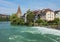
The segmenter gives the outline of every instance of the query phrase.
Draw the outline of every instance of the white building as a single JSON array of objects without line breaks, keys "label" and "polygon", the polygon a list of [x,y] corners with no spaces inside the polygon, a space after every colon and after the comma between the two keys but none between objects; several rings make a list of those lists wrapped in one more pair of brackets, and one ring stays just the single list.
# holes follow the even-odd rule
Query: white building
[{"label": "white building", "polygon": [[59,11],[55,11],[56,17],[57,18],[59,18],[60,20],[60,11],[58,10]]},{"label": "white building", "polygon": [[44,11],[42,11],[41,19],[43,19],[47,21],[53,21],[55,17],[55,15],[54,11],[53,11],[50,9],[44,9]]}]

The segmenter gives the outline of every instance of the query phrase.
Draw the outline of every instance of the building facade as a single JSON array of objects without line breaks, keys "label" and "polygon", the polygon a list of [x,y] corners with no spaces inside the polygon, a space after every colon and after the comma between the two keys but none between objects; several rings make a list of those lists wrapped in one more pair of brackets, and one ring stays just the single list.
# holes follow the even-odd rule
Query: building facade
[{"label": "building facade", "polygon": [[4,19],[9,21],[10,15],[0,14],[0,20],[4,20]]},{"label": "building facade", "polygon": [[60,19],[60,10],[56,11],[55,10],[55,15],[56,13],[55,17]]},{"label": "building facade", "polygon": [[55,15],[54,11],[53,11],[50,9],[46,9],[42,10],[42,12],[40,16],[41,19],[48,21],[53,21],[55,17]]},{"label": "building facade", "polygon": [[[53,21],[55,18],[55,12],[53,10],[49,9],[41,9],[43,10],[38,10],[32,11],[35,15],[34,19],[35,21],[40,18],[40,19],[48,21]],[[25,22],[27,22],[27,14],[24,14],[23,19],[24,17]]]},{"label": "building facade", "polygon": [[40,18],[41,10],[36,10],[32,12],[36,15],[35,16],[34,20],[38,20],[36,19]]}]

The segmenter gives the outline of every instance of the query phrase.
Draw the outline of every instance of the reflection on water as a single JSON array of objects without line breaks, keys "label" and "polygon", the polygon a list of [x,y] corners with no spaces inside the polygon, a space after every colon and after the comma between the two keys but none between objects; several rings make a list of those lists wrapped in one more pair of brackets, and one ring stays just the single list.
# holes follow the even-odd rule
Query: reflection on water
[{"label": "reflection on water", "polygon": [[59,30],[55,30],[49,29],[42,27],[33,27],[19,26],[11,26],[9,22],[1,22],[0,25],[0,42],[60,42],[60,31]]}]

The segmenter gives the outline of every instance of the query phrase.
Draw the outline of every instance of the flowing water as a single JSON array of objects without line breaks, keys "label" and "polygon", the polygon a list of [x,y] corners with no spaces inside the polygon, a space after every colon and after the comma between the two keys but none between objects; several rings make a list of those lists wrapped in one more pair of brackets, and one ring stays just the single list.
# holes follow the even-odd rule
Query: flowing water
[{"label": "flowing water", "polygon": [[60,42],[60,30],[51,29],[49,28],[50,29],[43,27],[34,27],[20,26],[14,26],[10,25],[10,22],[0,22],[0,42]]}]

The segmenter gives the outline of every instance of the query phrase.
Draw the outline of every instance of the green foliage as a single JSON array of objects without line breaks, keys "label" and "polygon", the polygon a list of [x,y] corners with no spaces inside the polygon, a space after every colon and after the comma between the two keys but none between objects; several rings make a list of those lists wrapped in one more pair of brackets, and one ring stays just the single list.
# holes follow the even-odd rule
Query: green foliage
[{"label": "green foliage", "polygon": [[28,22],[27,25],[28,26],[32,26],[34,24],[32,22]]},{"label": "green foliage", "polygon": [[53,21],[49,21],[48,24],[51,25],[55,25],[59,24],[59,20],[60,22],[59,18],[55,18]]},{"label": "green foliage", "polygon": [[15,15],[17,14],[14,14],[11,16],[10,17],[11,24],[18,25],[24,25],[24,20],[21,18],[19,18]]},{"label": "green foliage", "polygon": [[16,18],[17,18],[16,14],[12,14],[10,17],[10,21]]},{"label": "green foliage", "polygon": [[47,25],[47,22],[41,19],[39,19],[34,22],[37,23],[41,25]]},{"label": "green foliage", "polygon": [[34,16],[35,16],[33,12],[29,10],[28,10],[26,14],[27,14],[27,22],[34,22]]},{"label": "green foliage", "polygon": [[27,21],[26,25],[31,26],[33,25],[35,14],[31,11],[30,10],[30,9],[26,12],[27,16]]},{"label": "green foliage", "polygon": [[3,18],[0,17],[0,21],[9,21],[9,18],[5,18],[7,17]]},{"label": "green foliage", "polygon": [[58,24],[59,22],[59,18],[55,18],[54,21],[54,23]]},{"label": "green foliage", "polygon": [[40,18],[35,21],[34,22],[35,15],[31,10],[30,12],[30,8],[26,13],[27,17],[27,23],[25,23],[23,18],[19,18],[15,15],[17,14],[14,14],[11,16],[10,17],[11,24],[18,25],[24,25],[31,26],[35,25],[35,23],[39,25],[40,26],[53,25],[55,25],[59,23],[60,22],[59,18],[56,18],[52,21],[47,21],[40,19]]}]

